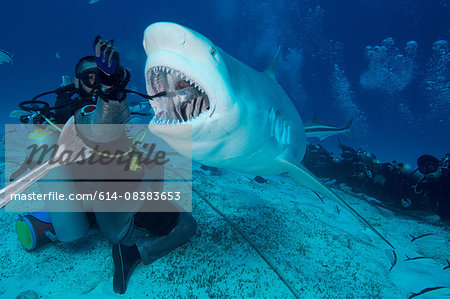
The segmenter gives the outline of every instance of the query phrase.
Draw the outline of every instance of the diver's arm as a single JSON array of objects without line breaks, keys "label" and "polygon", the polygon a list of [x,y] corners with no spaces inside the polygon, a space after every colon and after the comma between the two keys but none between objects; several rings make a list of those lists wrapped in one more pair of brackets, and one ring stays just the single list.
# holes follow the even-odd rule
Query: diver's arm
[{"label": "diver's arm", "polygon": [[83,138],[96,143],[105,143],[114,141],[122,135],[123,131],[123,125],[129,121],[129,110],[126,101],[118,102],[120,101],[109,101],[107,102],[100,98],[97,101],[96,108],[94,112],[88,115],[83,115],[79,109],[75,114],[75,119],[77,126],[78,133],[82,135]]},{"label": "diver's arm", "polygon": [[[88,122],[89,126],[89,132],[85,132],[92,141],[101,142],[108,142],[113,141],[119,137],[123,132],[123,124],[126,124],[130,118],[130,111],[126,99],[126,95],[123,90],[129,81],[130,76],[129,71],[119,66],[114,76],[113,86],[102,84],[97,103],[95,112],[91,114],[90,113]],[[112,124],[109,126],[104,124]],[[103,124],[99,126],[98,124]]]},{"label": "diver's arm", "polygon": [[63,107],[55,109],[56,119],[55,118],[55,123],[60,124],[65,124],[69,118],[73,115],[73,108],[69,104],[72,100],[70,95],[69,94],[64,92],[65,93],[59,93],[56,98],[55,105],[55,107],[63,106]]},{"label": "diver's arm", "polygon": [[95,111],[88,115],[81,115],[77,112],[76,119],[76,124],[87,124],[87,126],[79,126],[79,130],[85,138],[91,141],[103,143],[116,140],[123,132],[123,124],[126,124],[130,118],[130,113],[126,99],[126,94],[124,90],[130,79],[130,72],[119,64],[117,56],[117,64],[113,71],[109,73],[104,70],[105,66],[97,64],[101,86],[98,92],[98,98]]}]

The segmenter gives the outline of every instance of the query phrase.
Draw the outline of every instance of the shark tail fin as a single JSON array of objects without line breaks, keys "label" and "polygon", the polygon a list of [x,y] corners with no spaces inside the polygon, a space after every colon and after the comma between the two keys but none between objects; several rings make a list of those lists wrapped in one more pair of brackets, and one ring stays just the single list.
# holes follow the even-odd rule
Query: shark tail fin
[{"label": "shark tail fin", "polygon": [[352,118],[349,122],[348,121],[344,127],[346,128],[344,129],[350,129],[352,126],[353,120]]},{"label": "shark tail fin", "polygon": [[381,238],[385,242],[392,248],[395,249],[393,245],[384,237],[365,219],[344,200],[329,189],[325,186],[312,174],[304,167],[295,165],[283,159],[278,159],[285,167],[285,169],[289,174],[293,180],[297,183],[307,187],[318,193],[322,194],[331,199],[342,206],[347,210],[363,224],[366,226]]},{"label": "shark tail fin", "polygon": [[317,116],[315,113],[312,118],[308,121],[305,123],[303,124],[306,125],[312,125],[318,123]]},{"label": "shark tail fin", "polygon": [[264,71],[267,75],[275,80],[276,80],[275,74],[279,58],[281,51],[281,46],[278,46],[275,56],[268,68]]},{"label": "shark tail fin", "polygon": [[352,123],[353,123],[353,119],[352,119],[343,127],[347,130],[344,133],[345,135],[349,137],[353,137],[353,135],[351,131]]}]

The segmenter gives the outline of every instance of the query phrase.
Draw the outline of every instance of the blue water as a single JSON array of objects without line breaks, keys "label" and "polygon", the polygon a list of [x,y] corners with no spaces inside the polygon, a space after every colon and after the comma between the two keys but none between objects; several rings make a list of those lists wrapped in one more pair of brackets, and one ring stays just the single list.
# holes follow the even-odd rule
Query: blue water
[{"label": "blue water", "polygon": [[[2,124],[19,123],[7,115],[22,101],[60,86],[62,75],[73,76],[75,64],[80,57],[93,54],[92,42],[97,34],[115,41],[115,47],[120,51],[122,64],[131,70],[129,88],[145,92],[144,69],[146,57],[142,45],[143,31],[149,25],[158,21],[172,21],[196,30],[233,56],[261,72],[268,66],[279,45],[282,50],[276,77],[294,103],[305,122],[316,114],[320,121],[341,126],[353,118],[353,137],[334,136],[321,143],[339,156],[338,142],[373,152],[382,161],[399,161],[414,164],[420,154],[428,153],[440,158],[450,150],[450,2],[446,0],[358,0],[186,1],[103,0],[90,4],[88,0],[4,1],[0,8],[0,48],[14,54],[14,64],[0,64],[0,98],[2,102],[0,117]],[[281,183],[286,177],[270,178],[270,183],[259,185],[235,174],[228,174],[220,179],[206,176],[197,169],[195,187],[208,194],[240,229],[262,242],[258,243],[286,273],[295,273],[288,278],[305,294],[321,294],[324,288],[343,296],[365,296],[383,297],[379,291],[386,288],[388,294],[394,288],[386,273],[390,265],[386,255],[374,255],[359,230],[336,216],[332,203],[321,204],[310,191],[298,191],[297,186]],[[203,202],[196,197],[194,210],[200,229],[187,249],[177,250],[162,263],[148,267],[135,277],[138,293],[151,292],[156,297],[170,297],[170,290],[180,297],[205,296],[201,288],[181,295],[184,287],[204,286],[222,291],[214,296],[244,294],[259,297],[272,295],[238,290],[244,282],[265,275],[263,261],[241,252],[243,240],[232,236],[233,230]],[[15,294],[31,288],[46,295],[62,276],[56,293],[60,294],[68,287],[71,295],[85,293],[94,288],[112,293],[111,245],[97,233],[78,243],[51,245],[43,250],[28,254],[20,250],[14,228],[16,215],[4,213],[0,222],[6,228],[0,233],[2,240],[0,281],[9,286],[0,289],[0,294]],[[448,258],[448,233],[436,226],[433,230],[414,220],[413,224],[377,214],[369,220],[385,219],[378,224],[401,249],[413,249],[442,263]],[[444,264],[427,265],[413,273],[408,262],[398,260],[396,281],[412,280],[402,291],[411,293],[444,284],[434,282],[434,275],[445,280]],[[438,238],[424,254],[420,249],[423,243],[409,241],[408,233],[419,235],[432,232]],[[262,292],[267,286],[280,298],[284,287],[270,287],[255,279],[254,290]],[[229,260],[250,265],[258,275],[246,277],[246,272],[235,265],[230,268]],[[339,225],[363,237],[355,242],[348,240]],[[217,269],[226,272],[222,278],[214,276]],[[382,281],[372,291],[370,281]],[[339,250],[349,257],[344,265]],[[43,98],[53,105],[54,96]],[[79,276],[86,271],[86,275],[80,284]],[[129,101],[142,100],[131,95]],[[330,229],[327,221],[338,225]],[[319,209],[328,209],[323,217]],[[229,289],[237,293],[224,293]]]},{"label": "blue water", "polygon": [[[14,65],[0,65],[0,91],[3,108],[0,115],[1,123],[16,123],[8,115],[20,101],[32,98],[36,94],[59,87],[62,74],[73,75],[73,68],[79,57],[92,54],[92,42],[96,34],[101,34],[106,38],[114,38],[116,46],[121,53],[122,64],[131,69],[132,79],[129,86],[145,92],[144,71],[145,56],[142,46],[143,30],[150,24],[157,21],[174,21],[198,31],[235,57],[261,71],[268,65],[278,45],[282,46],[282,55],[277,74],[280,83],[295,103],[303,120],[307,120],[315,114],[326,123],[342,124],[354,117],[354,138],[340,137],[343,143],[356,147],[362,147],[374,153],[382,161],[396,160],[413,163],[421,153],[431,153],[440,158],[450,150],[450,70],[449,46],[443,43],[433,51],[433,43],[440,40],[450,41],[450,5],[448,1],[344,1],[265,1],[197,1],[190,3],[183,1],[123,1],[101,0],[93,5],[87,1],[4,1],[0,13],[0,48],[14,54]],[[325,141],[326,146],[337,154],[337,136]],[[385,47],[369,54],[365,47],[381,46],[390,36],[394,42],[385,42]],[[417,49],[404,50],[408,41],[417,42]]]}]

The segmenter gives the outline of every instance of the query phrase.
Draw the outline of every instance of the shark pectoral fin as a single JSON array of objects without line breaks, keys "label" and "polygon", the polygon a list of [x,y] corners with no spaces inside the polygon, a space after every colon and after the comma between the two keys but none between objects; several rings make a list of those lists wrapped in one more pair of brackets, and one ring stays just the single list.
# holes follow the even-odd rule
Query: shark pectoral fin
[{"label": "shark pectoral fin", "polygon": [[298,166],[290,162],[283,159],[278,159],[285,167],[285,169],[289,174],[293,180],[297,183],[307,187],[318,193],[320,193],[340,204],[354,216],[362,223],[370,229],[382,239],[391,247],[395,249],[393,245],[385,238],[365,219],[345,201],[325,186],[312,174],[304,167],[301,165]]}]

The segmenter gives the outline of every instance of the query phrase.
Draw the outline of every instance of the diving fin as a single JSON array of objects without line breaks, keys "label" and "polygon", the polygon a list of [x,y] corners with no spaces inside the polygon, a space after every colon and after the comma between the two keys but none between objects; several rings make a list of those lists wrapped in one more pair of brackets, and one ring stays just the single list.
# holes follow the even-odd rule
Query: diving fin
[{"label": "diving fin", "polygon": [[130,277],[134,270],[141,261],[141,257],[136,245],[131,246],[127,246],[120,244],[114,244],[112,251],[114,265],[114,269],[113,288],[115,293],[124,294],[127,288],[127,284]]}]

